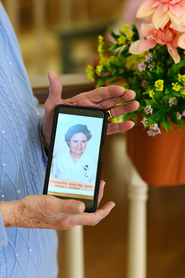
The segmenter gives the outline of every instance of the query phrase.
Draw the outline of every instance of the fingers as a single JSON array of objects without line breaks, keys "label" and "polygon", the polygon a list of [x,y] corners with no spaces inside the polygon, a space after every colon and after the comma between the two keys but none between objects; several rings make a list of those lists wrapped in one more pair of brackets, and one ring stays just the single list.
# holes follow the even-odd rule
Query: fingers
[{"label": "fingers", "polygon": [[[66,230],[76,225],[95,225],[108,215],[112,209],[116,205],[112,202],[108,203],[94,213],[88,213],[84,212],[86,206],[82,202],[75,200],[62,200],[53,196],[37,195],[31,195],[24,197],[21,201],[17,215],[19,215],[18,220],[16,224],[17,227],[28,228],[45,228],[62,230]],[[100,191],[99,202],[103,194],[104,182],[102,180],[100,187]]]},{"label": "fingers", "polygon": [[[109,202],[106,204],[100,209],[99,209],[94,213],[88,213],[84,212],[85,208],[84,204],[78,201],[72,200],[58,200],[61,201],[61,207],[57,209],[57,211],[55,218],[56,223],[52,226],[51,222],[49,223],[49,227],[47,228],[54,228],[60,230],[67,230],[77,225],[84,225],[93,226],[97,224],[107,216],[111,211],[115,205],[113,202]],[[104,183],[102,180],[100,187],[100,193],[99,202],[103,194]]]},{"label": "fingers", "polygon": [[[95,90],[100,90],[97,92],[99,97],[100,102],[98,103],[99,107],[104,109],[106,110],[116,106],[121,103],[124,102],[130,101],[134,99],[136,94],[135,93],[134,91],[130,90],[125,90],[125,88],[118,86],[113,85],[111,86],[105,87],[109,90],[105,90],[105,88],[103,87],[101,87]],[[98,97],[97,100],[98,102]]]},{"label": "fingers", "polygon": [[49,87],[49,96],[46,102],[45,107],[46,113],[50,111],[60,104],[70,104],[75,105],[88,106],[100,108],[107,109],[111,110],[111,113],[114,119],[115,118],[121,115],[137,110],[140,104],[136,101],[129,102],[122,105],[116,105],[125,102],[132,101],[135,97],[135,92],[131,90],[127,90],[121,86],[113,85],[106,87],[101,87],[86,93],[82,93],[76,96],[65,101],[61,99],[62,85],[60,79],[56,73],[51,70],[48,74],[49,82],[50,86]]},{"label": "fingers", "polygon": [[135,101],[131,101],[133,102],[130,102],[120,105],[115,106],[109,109],[113,118],[115,118],[127,113],[129,113],[135,111],[139,108],[139,102]]},{"label": "fingers", "polygon": [[[115,118],[127,113],[132,112],[137,110],[139,106],[139,103],[136,101],[132,101],[132,102],[121,105],[119,105],[110,109],[109,109],[111,114],[113,118]],[[125,131],[130,129],[136,124],[132,121],[124,121],[126,122],[114,123],[109,123],[107,126],[107,135],[114,134],[116,133]]]},{"label": "fingers", "polygon": [[[84,213],[76,215],[73,216],[73,220],[74,225],[82,225],[93,226],[97,224],[107,216],[111,211],[114,208],[115,204],[114,202],[108,202],[100,209],[96,210],[96,212],[92,213]],[[103,196],[105,183],[102,179],[100,182],[99,190],[98,203],[98,207]]]},{"label": "fingers", "polygon": [[46,195],[48,196],[42,196],[45,197],[44,204],[44,208],[46,212],[48,209],[48,213],[50,213],[57,214],[62,212],[66,214],[78,214],[84,212],[85,208],[85,207],[84,203],[77,200],[70,199],[68,200],[63,200],[59,198],[52,196]]},{"label": "fingers", "polygon": [[83,93],[80,94],[74,97],[67,100],[70,104],[75,105],[89,106],[106,109],[110,109],[110,108],[115,106],[120,103],[124,102],[129,101],[135,98],[135,92],[131,90],[127,90],[124,88],[120,86],[114,85],[110,85],[112,86],[104,87],[100,87],[96,89],[89,92]]},{"label": "fingers", "polygon": [[134,122],[130,121],[124,121],[126,122],[114,123],[109,123],[107,126],[107,135],[115,134],[121,132],[131,129],[135,124]]},{"label": "fingers", "polygon": [[98,202],[98,206],[99,206],[101,199],[102,201],[104,190],[105,183],[102,179],[100,182],[99,189]]},{"label": "fingers", "polygon": [[62,204],[62,211],[63,213],[71,215],[76,214],[80,214],[84,212],[85,210],[85,204],[82,202],[74,200],[65,200],[65,205],[63,206]]},{"label": "fingers", "polygon": [[114,208],[115,204],[114,202],[108,202],[100,209],[99,209],[94,213],[82,213],[84,214],[74,216],[73,220],[75,224],[79,225],[83,225],[92,226],[96,225],[108,215],[111,211]]},{"label": "fingers", "polygon": [[131,90],[127,90],[121,86],[113,85],[106,87],[100,87],[96,89],[89,92],[79,94],[76,96],[65,101],[61,99],[62,85],[60,79],[56,73],[52,71],[48,72],[49,84],[49,96],[46,102],[47,105],[54,106],[64,103],[68,104],[77,105],[96,107],[102,108],[106,110],[111,109],[112,117],[117,117],[125,113],[131,112],[137,110],[140,104],[136,101],[119,106],[116,105],[125,102],[132,101],[135,97],[135,92]]}]

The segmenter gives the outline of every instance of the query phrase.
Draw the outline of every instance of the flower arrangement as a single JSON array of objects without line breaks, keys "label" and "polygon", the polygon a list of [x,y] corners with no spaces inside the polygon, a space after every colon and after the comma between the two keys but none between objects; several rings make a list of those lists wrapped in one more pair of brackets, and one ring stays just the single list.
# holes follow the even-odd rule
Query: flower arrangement
[{"label": "flower arrangement", "polygon": [[132,118],[137,122],[137,116],[139,111],[142,116],[142,122],[147,131],[148,135],[153,136],[161,133],[161,125],[165,130],[172,129],[172,122],[176,124],[180,130],[185,120],[185,0],[147,0],[142,3],[137,12],[136,17],[145,19],[140,28],[141,38],[139,38],[138,30],[134,24],[130,26],[126,23],[117,35],[109,26],[108,29],[109,33],[113,39],[113,43],[100,36],[98,48],[99,56],[99,63],[94,67],[88,65],[86,70],[89,78],[93,80],[97,80],[97,87],[104,85],[110,85],[115,83],[128,89],[133,89],[136,93],[136,98],[140,103],[138,111],[127,114],[123,116],[123,121]]}]

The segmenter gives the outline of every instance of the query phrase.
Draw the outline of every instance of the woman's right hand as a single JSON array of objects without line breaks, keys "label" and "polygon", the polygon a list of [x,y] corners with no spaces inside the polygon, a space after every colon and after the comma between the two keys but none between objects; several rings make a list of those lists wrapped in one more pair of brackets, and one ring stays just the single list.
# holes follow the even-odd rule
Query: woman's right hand
[{"label": "woman's right hand", "polygon": [[[82,93],[75,96],[71,98],[63,100],[61,97],[62,88],[62,84],[57,74],[53,72],[49,72],[48,75],[50,85],[49,88],[49,95],[45,103],[45,113],[42,119],[42,130],[45,140],[48,145],[50,144],[50,139],[51,135],[54,112],[57,105],[63,104],[79,106],[83,106],[101,108],[105,110],[109,110],[113,118],[115,118],[127,113],[129,113],[137,110],[139,106],[139,103],[133,99],[135,98],[135,92],[131,90],[127,90],[120,86],[112,85],[110,86],[97,88],[91,91]],[[108,123],[107,128],[107,134],[113,134],[119,132],[126,131],[134,126],[134,122],[130,120],[125,122]],[[123,102],[125,104],[116,105]]]}]

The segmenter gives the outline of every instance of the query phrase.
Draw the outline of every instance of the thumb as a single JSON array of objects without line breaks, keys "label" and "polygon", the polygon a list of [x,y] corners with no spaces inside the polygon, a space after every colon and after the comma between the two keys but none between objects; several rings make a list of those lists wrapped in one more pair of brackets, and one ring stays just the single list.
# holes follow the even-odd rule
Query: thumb
[{"label": "thumb", "polygon": [[70,199],[68,200],[63,200],[63,203],[61,203],[62,207],[62,212],[68,214],[80,214],[84,212],[85,208],[85,204],[82,202],[76,200]]},{"label": "thumb", "polygon": [[51,71],[49,73],[48,71],[49,87],[49,95],[45,103],[45,114],[46,116],[51,113],[54,113],[54,109],[57,108],[55,107],[61,104],[68,104],[66,101],[62,100],[61,96],[62,90],[62,85],[61,81],[59,77],[55,72]]},{"label": "thumb", "polygon": [[46,101],[44,106],[45,110],[45,113],[42,119],[42,129],[44,136],[45,140],[48,144],[49,146],[51,133],[52,127],[53,117],[56,106],[66,103],[61,99],[62,85],[61,81],[59,77],[55,72],[51,71],[49,73],[48,71],[49,87],[49,95]]},{"label": "thumb", "polygon": [[48,101],[49,101],[54,104],[59,104],[57,103],[61,102],[62,85],[61,81],[59,77],[55,72],[51,71],[49,73],[48,71],[49,87],[49,94]]}]

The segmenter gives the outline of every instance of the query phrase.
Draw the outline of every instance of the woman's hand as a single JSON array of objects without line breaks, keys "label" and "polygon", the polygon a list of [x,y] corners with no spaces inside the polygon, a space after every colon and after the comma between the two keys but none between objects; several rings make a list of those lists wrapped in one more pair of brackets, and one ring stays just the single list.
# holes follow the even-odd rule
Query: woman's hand
[{"label": "woman's hand", "polygon": [[[98,224],[101,220],[107,216],[115,205],[113,202],[109,202],[104,205],[101,209],[99,209],[94,213],[88,213],[84,212],[85,208],[84,203],[76,200],[63,200],[53,196],[45,195],[29,195],[18,201],[14,201],[0,202],[0,208],[5,228],[6,227],[13,227],[13,226],[25,228],[42,228],[46,229],[67,230],[77,225],[88,225],[92,226]],[[98,204],[99,204],[103,196],[104,185],[105,183],[101,180],[100,185]]]},{"label": "woman's hand", "polygon": [[[106,110],[110,110],[112,117],[115,118],[124,114],[130,112],[137,110],[140,104],[136,101],[132,101],[135,97],[135,92],[131,90],[126,90],[122,87],[114,85],[106,87],[102,87],[92,90],[92,91],[79,94],[69,99],[64,100],[61,98],[62,86],[60,79],[57,74],[53,72],[49,72],[48,75],[50,85],[49,88],[49,95],[45,103],[45,114],[42,120],[42,129],[46,143],[49,145],[50,141],[54,111],[57,105],[63,104],[79,106],[84,106],[102,108]],[[127,130],[133,127],[134,123],[131,121],[125,121],[127,122],[115,123],[109,123],[107,129],[107,134],[111,134]],[[126,102],[127,101],[131,101],[131,102],[118,106],[116,105],[122,102]]]}]

